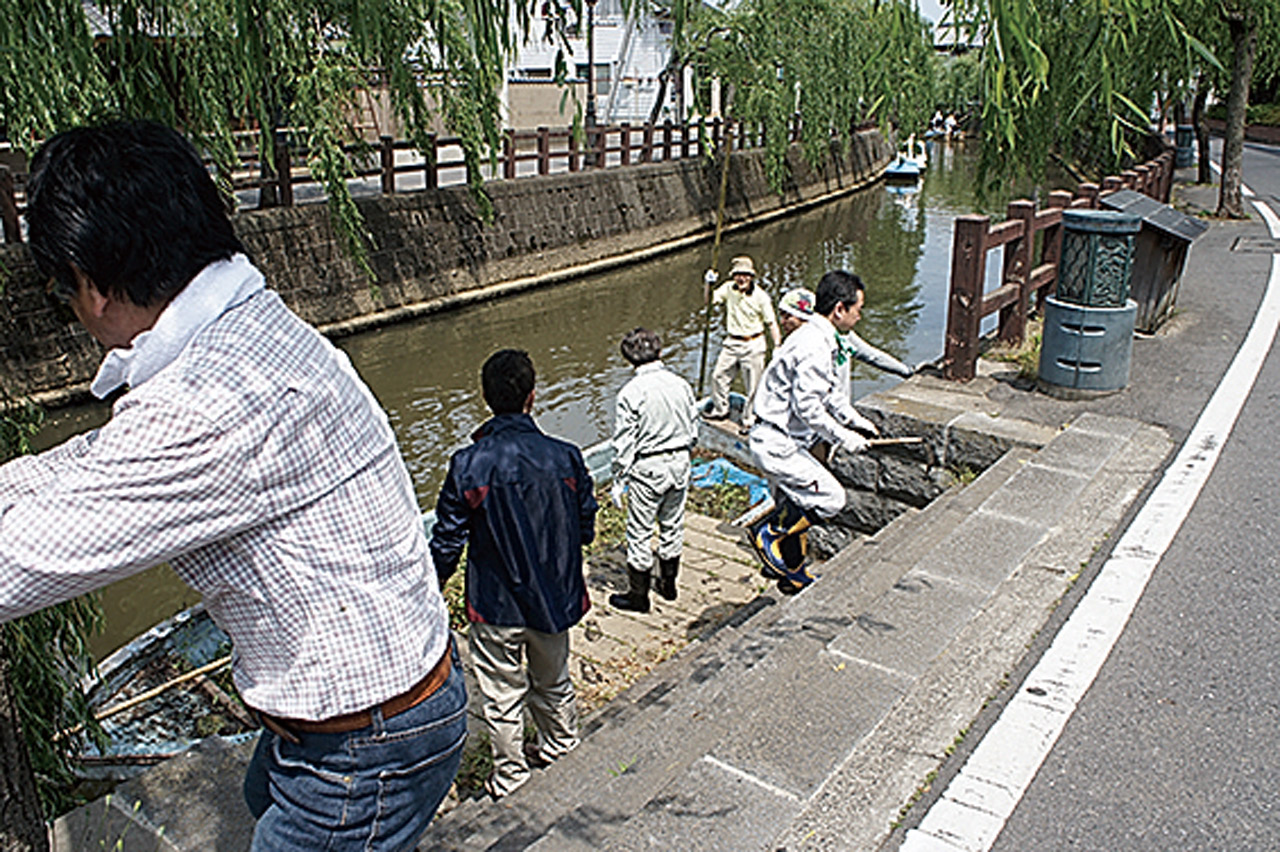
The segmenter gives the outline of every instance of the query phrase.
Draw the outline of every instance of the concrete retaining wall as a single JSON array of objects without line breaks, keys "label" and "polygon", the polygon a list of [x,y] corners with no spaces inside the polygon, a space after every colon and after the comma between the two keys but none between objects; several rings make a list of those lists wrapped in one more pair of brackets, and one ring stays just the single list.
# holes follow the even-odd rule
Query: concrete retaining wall
[{"label": "concrete retaining wall", "polygon": [[[482,223],[476,202],[463,186],[361,200],[359,205],[377,242],[370,261],[379,279],[374,284],[345,253],[322,204],[239,214],[234,222],[252,257],[294,311],[329,334],[349,333],[521,288],[538,286],[679,247],[709,236],[713,229],[720,174],[716,164],[700,159],[487,183],[495,214],[492,226]],[[30,396],[45,404],[56,404],[82,393],[103,353],[78,326],[69,326],[49,307],[26,246],[3,246],[0,252],[0,389],[11,396]],[[767,184],[763,151],[736,151],[731,162],[726,212],[729,226],[745,226],[862,187],[880,177],[893,152],[876,130],[858,134],[845,157],[834,154],[814,168],[794,148],[790,154],[790,178],[780,195]]]}]

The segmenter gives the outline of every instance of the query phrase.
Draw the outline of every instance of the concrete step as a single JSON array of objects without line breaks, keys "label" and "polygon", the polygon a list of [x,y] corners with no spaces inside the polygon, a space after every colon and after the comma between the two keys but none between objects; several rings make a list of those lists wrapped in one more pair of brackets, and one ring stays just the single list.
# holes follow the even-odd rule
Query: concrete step
[{"label": "concrete step", "polygon": [[[784,610],[805,601],[820,609],[846,599],[870,599],[892,586],[915,561],[964,521],[970,512],[1019,470],[1030,450],[1016,450],[967,486],[952,488],[922,510],[911,510],[877,533],[845,551],[822,567],[823,579],[793,600],[768,590],[712,635],[706,636],[612,702],[584,726],[584,745],[501,804],[478,799],[465,802],[437,823],[423,849],[491,849],[524,848],[535,838],[548,848],[575,848],[570,839],[583,832],[575,826],[613,823],[643,808],[664,785],[690,771],[743,723],[769,728],[777,720],[742,717],[739,694],[778,688],[770,681],[802,658],[813,657],[808,642],[829,640],[837,629],[855,623],[851,617],[808,619],[801,629],[806,641],[792,642],[794,631],[778,632],[772,629]],[[749,559],[752,572],[756,570],[755,558],[740,531],[704,518],[690,518],[690,532],[734,532],[738,544],[720,543],[721,555]],[[584,848],[595,848],[601,837],[594,830],[584,839]],[[780,659],[765,666],[766,660],[781,650]]]},{"label": "concrete step", "polygon": [[966,488],[949,492],[919,513],[910,514],[823,566],[823,579],[794,599],[764,595],[736,620],[668,662],[590,721],[582,747],[502,803],[470,802],[443,818],[421,849],[690,849],[875,848],[917,786],[1012,668],[1078,569],[1118,521],[1172,447],[1164,433],[1136,422],[1084,415],[1037,452],[1015,448]]}]

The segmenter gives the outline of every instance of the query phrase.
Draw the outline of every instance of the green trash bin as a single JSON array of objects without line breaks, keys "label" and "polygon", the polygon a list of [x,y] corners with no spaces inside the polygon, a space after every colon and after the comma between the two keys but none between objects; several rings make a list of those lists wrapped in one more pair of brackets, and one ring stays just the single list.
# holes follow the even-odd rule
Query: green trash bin
[{"label": "green trash bin", "polygon": [[1114,392],[1128,384],[1136,303],[1129,299],[1135,238],[1141,227],[1140,216],[1110,211],[1068,210],[1063,213],[1063,245],[1055,293],[1045,300],[1043,330],[1038,376],[1041,389],[1055,396],[1078,397]]}]

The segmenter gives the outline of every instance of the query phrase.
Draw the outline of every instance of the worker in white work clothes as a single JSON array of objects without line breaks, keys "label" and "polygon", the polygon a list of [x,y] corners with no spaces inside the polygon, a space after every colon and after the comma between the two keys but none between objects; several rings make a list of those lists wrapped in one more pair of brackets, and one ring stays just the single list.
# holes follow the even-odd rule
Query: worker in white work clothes
[{"label": "worker in white work clothes", "polygon": [[815,523],[835,516],[845,506],[845,489],[833,474],[808,450],[815,436],[851,453],[866,450],[869,438],[878,434],[875,426],[852,407],[847,396],[839,391],[836,358],[839,347],[838,334],[850,331],[859,318],[865,296],[864,284],[856,275],[839,270],[826,273],[816,287],[813,314],[787,337],[766,370],[754,404],[755,423],[750,433],[749,446],[756,463],[773,484],[775,508],[753,532],[752,543],[763,563],[764,575],[778,580],[780,591],[796,593],[815,580],[807,564],[807,530]]},{"label": "worker in white work clothes", "polygon": [[[676,582],[683,548],[684,514],[690,478],[690,453],[697,436],[695,397],[689,383],[662,365],[660,339],[654,331],[636,327],[623,338],[620,349],[627,361],[635,367],[635,374],[622,388],[616,399],[612,497],[620,507],[624,490],[627,495],[626,535],[628,591],[611,595],[609,601],[614,608],[644,613],[650,611],[649,592],[651,584],[661,597],[671,602],[677,598]],[[658,535],[656,560],[659,572],[653,577],[655,555],[651,545],[656,527]]]}]

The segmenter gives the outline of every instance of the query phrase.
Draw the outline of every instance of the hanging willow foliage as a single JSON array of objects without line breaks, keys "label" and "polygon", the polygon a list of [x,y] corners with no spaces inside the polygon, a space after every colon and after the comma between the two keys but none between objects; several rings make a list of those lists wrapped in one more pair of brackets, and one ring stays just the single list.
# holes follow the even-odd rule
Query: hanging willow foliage
[{"label": "hanging willow foliage", "polygon": [[1018,172],[1039,179],[1051,152],[1074,160],[1100,175],[1118,168],[1136,156],[1135,141],[1149,130],[1152,111],[1162,99],[1181,96],[1194,79],[1194,67],[1218,62],[1202,38],[1202,25],[1189,0],[956,0],[951,13],[961,29],[961,38],[979,44],[982,55],[982,174],[990,181]]},{"label": "hanging willow foliage", "polygon": [[[225,176],[236,162],[232,132],[239,128],[261,128],[262,162],[273,163],[278,129],[289,128],[310,153],[309,167],[325,188],[332,216],[362,264],[371,238],[346,186],[354,165],[342,146],[360,143],[352,123],[359,91],[385,83],[395,112],[409,138],[424,148],[427,134],[440,127],[458,136],[478,194],[482,162],[495,156],[500,144],[500,88],[504,62],[518,34],[527,32],[541,0],[100,0],[94,5],[108,25],[90,27],[81,0],[0,0],[0,123],[15,143],[30,148],[51,134],[85,122],[116,118],[151,118],[182,129],[211,153]],[[583,0],[572,0],[567,5],[580,17]]]},{"label": "hanging willow foliage", "polygon": [[745,0],[727,12],[703,7],[691,18],[690,55],[704,78],[719,77],[734,94],[730,112],[735,119],[764,128],[770,181],[779,189],[786,178],[786,150],[793,117],[800,119],[802,147],[810,163],[827,155],[833,137],[846,145],[857,122],[875,120],[886,126],[895,124],[909,132],[922,128],[933,108],[936,73],[929,28],[912,4],[895,0]]},{"label": "hanging willow foliage", "polygon": [[[0,627],[3,651],[8,660],[10,684],[43,811],[48,820],[80,803],[73,794],[75,758],[87,737],[101,744],[102,732],[80,688],[81,680],[92,671],[94,663],[87,646],[87,637],[101,629],[102,615],[96,596],[90,595],[36,612]],[[32,452],[31,441],[43,422],[43,411],[28,402],[9,404],[0,409],[0,463]],[[60,737],[58,732],[73,728],[87,731],[83,735]]]}]

